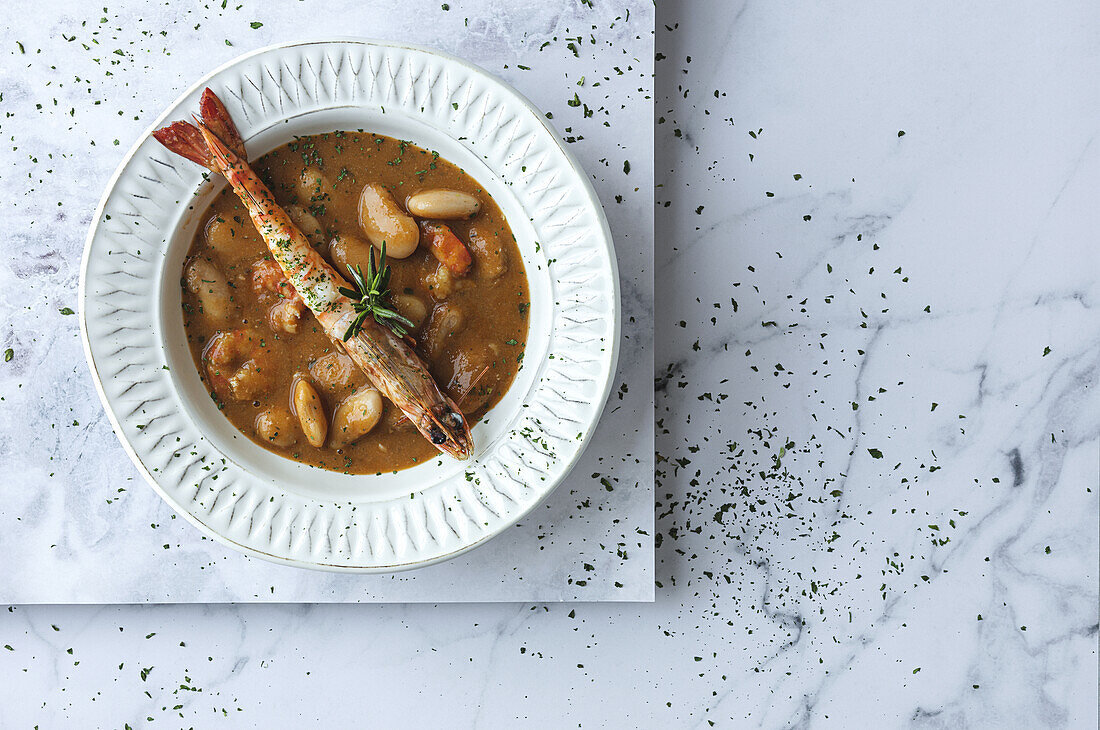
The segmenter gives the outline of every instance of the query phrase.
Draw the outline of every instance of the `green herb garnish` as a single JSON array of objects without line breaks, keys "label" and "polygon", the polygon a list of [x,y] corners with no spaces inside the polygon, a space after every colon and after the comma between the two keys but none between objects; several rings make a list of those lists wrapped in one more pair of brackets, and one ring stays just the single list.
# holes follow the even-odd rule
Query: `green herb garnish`
[{"label": "green herb garnish", "polygon": [[383,241],[378,262],[376,266],[373,246],[370,250],[367,275],[364,277],[360,267],[347,267],[357,289],[339,288],[340,293],[354,300],[353,305],[357,315],[342,337],[345,342],[359,333],[366,318],[371,315],[378,324],[388,327],[399,337],[404,337],[416,325],[386,305],[390,294],[388,286],[392,271],[386,262],[386,247]]}]

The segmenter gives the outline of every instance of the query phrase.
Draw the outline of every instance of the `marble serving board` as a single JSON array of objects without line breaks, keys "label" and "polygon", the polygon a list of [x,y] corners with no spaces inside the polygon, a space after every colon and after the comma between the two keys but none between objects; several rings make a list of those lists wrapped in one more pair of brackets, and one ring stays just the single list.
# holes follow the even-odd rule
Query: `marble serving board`
[{"label": "marble serving board", "polygon": [[[317,14],[296,3],[268,4],[254,18],[247,8],[186,8],[135,3],[103,11],[55,1],[34,6],[50,21],[0,30],[0,46],[11,51],[0,70],[4,139],[12,141],[0,178],[0,208],[10,236],[0,256],[0,349],[11,353],[0,365],[0,462],[10,479],[0,502],[0,551],[6,558],[0,577],[0,601],[7,603],[266,602],[641,601],[653,599],[653,238],[652,93],[654,9],[647,1],[592,8],[571,4],[502,4],[477,14],[435,2],[336,2]],[[171,510],[142,480],[114,436],[91,383],[78,336],[76,290],[83,240],[102,190],[123,155],[164,107],[200,76],[246,51],[277,42],[357,34],[421,44],[461,56],[504,78],[545,112],[593,180],[613,231],[622,286],[623,332],[614,389],[592,443],[571,476],[521,524],[467,555],[437,566],[395,575],[348,575],[306,571],[249,559],[205,537]]]}]

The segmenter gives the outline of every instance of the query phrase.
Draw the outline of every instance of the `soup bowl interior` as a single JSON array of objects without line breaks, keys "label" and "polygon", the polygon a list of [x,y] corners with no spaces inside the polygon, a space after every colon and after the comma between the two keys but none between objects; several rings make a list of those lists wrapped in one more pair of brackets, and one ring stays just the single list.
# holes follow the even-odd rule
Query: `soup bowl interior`
[{"label": "soup bowl interior", "polygon": [[[181,308],[181,272],[196,230],[205,223],[204,212],[226,183],[218,176],[211,176],[181,210],[169,238],[159,273],[157,312],[160,319],[159,331],[171,379],[180,398],[181,407],[222,457],[257,477],[302,497],[354,502],[384,501],[419,492],[464,471],[467,464],[441,454],[419,465],[396,472],[373,475],[349,475],[303,464],[265,449],[237,430],[217,408],[198,372],[188,346]],[[479,182],[500,207],[516,237],[528,279],[530,306],[524,363],[504,397],[473,427],[474,459],[485,452],[514,426],[536,382],[537,364],[545,359],[549,344],[553,303],[550,274],[543,255],[538,250],[534,228],[510,187],[467,146],[412,116],[348,106],[313,111],[274,122],[245,140],[250,158],[257,158],[298,136],[324,133],[338,130],[372,132],[410,141],[454,163]]]}]

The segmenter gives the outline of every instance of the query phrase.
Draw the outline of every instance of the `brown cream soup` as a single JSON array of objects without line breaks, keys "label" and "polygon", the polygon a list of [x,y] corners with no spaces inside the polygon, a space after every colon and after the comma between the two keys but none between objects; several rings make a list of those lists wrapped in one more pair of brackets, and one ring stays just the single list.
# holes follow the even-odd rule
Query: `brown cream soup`
[{"label": "brown cream soup", "polygon": [[[360,224],[359,201],[364,185],[382,184],[404,213],[408,197],[423,190],[444,189],[473,195],[481,206],[473,218],[443,221],[469,250],[474,262],[466,276],[453,276],[437,261],[423,240],[408,258],[390,258],[392,307],[419,325],[412,331],[418,350],[440,387],[457,401],[473,425],[501,399],[521,367],[528,328],[528,286],[516,240],[498,206],[477,182],[457,166],[413,144],[369,132],[336,132],[300,138],[254,161],[253,166],[317,248],[337,268],[360,261],[365,272],[366,235]],[[263,447],[297,461],[341,472],[363,474],[401,470],[438,456],[438,451],[386,400],[378,424],[352,443],[342,445],[333,427],[321,447],[310,445],[296,415],[292,394],[297,379],[307,380],[318,393],[324,419],[331,425],[337,406],[369,382],[307,310],[293,334],[286,332],[273,308],[285,306],[285,297],[256,285],[257,269],[271,264],[267,249],[237,197],[227,187],[202,215],[206,222],[195,235],[182,279],[182,304],[185,330],[196,367],[222,412],[237,429]],[[215,286],[229,293],[220,299],[210,294]]]}]

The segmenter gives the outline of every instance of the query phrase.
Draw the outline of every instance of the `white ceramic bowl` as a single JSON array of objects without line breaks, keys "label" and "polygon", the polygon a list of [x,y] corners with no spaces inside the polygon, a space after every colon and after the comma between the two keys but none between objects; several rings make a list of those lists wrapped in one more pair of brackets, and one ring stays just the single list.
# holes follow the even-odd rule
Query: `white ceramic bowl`
[{"label": "white ceramic bowl", "polygon": [[412,141],[459,165],[482,184],[504,212],[518,240],[531,290],[530,328],[523,366],[507,394],[474,429],[475,458],[465,463],[443,456],[413,468],[382,476],[346,475],[303,465],[267,451],[239,433],[215,407],[197,373],[186,342],[180,307],[180,270],[203,211],[225,181],[203,181],[202,168],[167,152],[146,133],[128,154],[108,186],[88,236],[81,276],[81,324],[87,358],[108,414],[123,445],[148,481],[179,513],[218,540],[248,554],[304,567],[375,572],[417,567],[458,555],[511,526],[556,487],[579,457],[606,401],[615,369],[619,335],[618,281],[614,252],[605,217],[588,180],[538,111],[509,86],[466,62],[423,48],[353,38],[276,46],[245,55],[207,76],[184,93],[149,130],[190,115],[207,85],[223,99],[243,135],[250,156],[257,157],[301,134],[361,129]]}]

